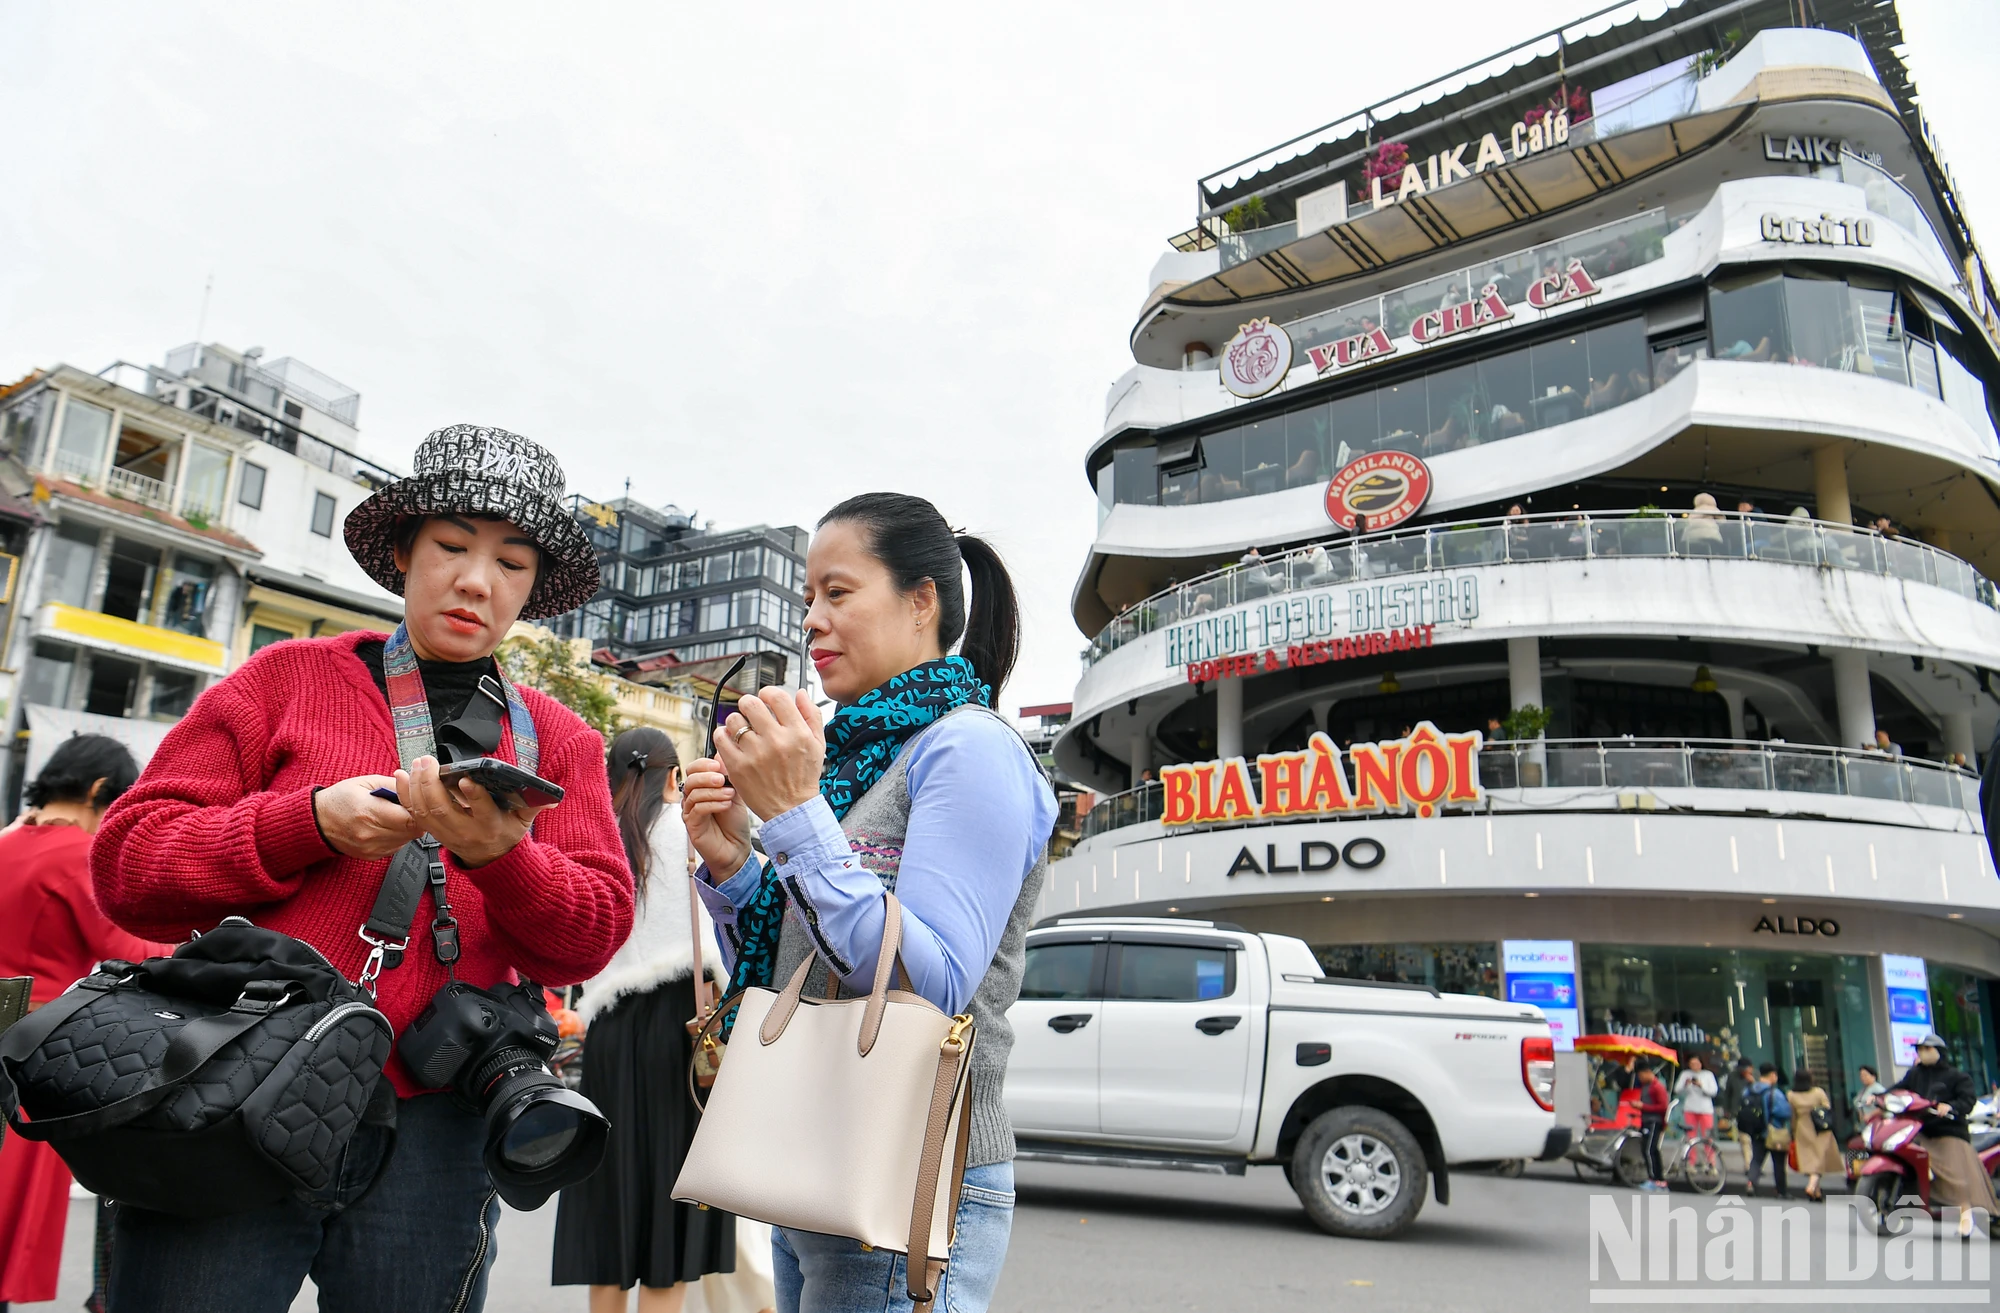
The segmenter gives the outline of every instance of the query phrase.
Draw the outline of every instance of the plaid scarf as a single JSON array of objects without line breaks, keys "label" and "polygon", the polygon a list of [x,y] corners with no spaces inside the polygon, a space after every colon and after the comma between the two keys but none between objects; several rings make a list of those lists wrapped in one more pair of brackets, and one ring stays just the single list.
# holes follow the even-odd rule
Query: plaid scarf
[{"label": "plaid scarf", "polygon": [[[900,751],[913,737],[946,714],[970,703],[991,706],[991,689],[979,681],[969,661],[955,655],[925,663],[896,676],[837,712],[824,728],[827,748],[819,788],[837,820],[844,820],[851,808],[884,776]],[[737,963],[728,988],[732,994],[751,985],[773,987],[778,946],[788,899],[787,882],[767,863],[756,895],[738,914],[735,930]]]}]

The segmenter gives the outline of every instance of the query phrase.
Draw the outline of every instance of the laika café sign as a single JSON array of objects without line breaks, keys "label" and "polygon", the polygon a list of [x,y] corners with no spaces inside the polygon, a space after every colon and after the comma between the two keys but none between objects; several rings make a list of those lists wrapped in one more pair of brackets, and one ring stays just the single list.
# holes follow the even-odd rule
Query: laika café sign
[{"label": "laika caf\u00e9 sign", "polygon": [[[1255,658],[1261,668],[1383,654],[1431,643],[1431,632],[1440,627],[1461,628],[1480,616],[1479,573],[1467,571],[1408,577],[1391,582],[1303,591],[1184,621],[1164,629],[1164,665],[1188,668],[1191,683],[1220,677],[1194,669],[1238,658]],[[1294,659],[1289,650],[1296,646],[1304,660]],[[1186,586],[1189,591],[1204,587],[1198,583]],[[1246,669],[1220,673],[1255,673]]]},{"label": "laika caf\u00e9 sign", "polygon": [[[1485,133],[1476,144],[1470,140],[1428,157],[1421,170],[1415,162],[1407,163],[1391,189],[1385,188],[1383,175],[1370,179],[1369,199],[1374,209],[1405,201],[1503,165],[1511,159],[1518,161],[1568,143],[1570,136],[1570,119],[1567,110],[1529,122],[1524,119],[1513,124],[1503,148],[1499,134]],[[1474,153],[1470,164],[1465,157],[1469,151]]]},{"label": "laika caf\u00e9 sign", "polygon": [[[1475,299],[1420,313],[1411,323],[1409,338],[1419,349],[1516,317],[1517,309],[1507,306],[1494,283],[1487,283]],[[1401,348],[1380,325],[1365,320],[1360,333],[1311,346],[1306,353],[1319,376],[1397,354]],[[1522,304],[1539,312],[1598,295],[1601,289],[1579,259],[1572,259],[1563,270],[1553,270],[1529,284]],[[1286,343],[1288,364],[1290,343]]]},{"label": "laika caf\u00e9 sign", "polygon": [[1235,821],[1378,813],[1411,813],[1428,818],[1447,806],[1473,806],[1482,800],[1478,768],[1481,733],[1444,734],[1426,720],[1404,738],[1351,745],[1344,754],[1324,733],[1313,733],[1305,751],[1259,755],[1253,765],[1240,757],[1164,768],[1161,773],[1164,795],[1162,824],[1167,827]]},{"label": "laika caf\u00e9 sign", "polygon": [[1293,361],[1293,345],[1285,330],[1266,317],[1244,323],[1224,347],[1218,367],[1224,387],[1238,398],[1251,399],[1264,395],[1281,385]]}]

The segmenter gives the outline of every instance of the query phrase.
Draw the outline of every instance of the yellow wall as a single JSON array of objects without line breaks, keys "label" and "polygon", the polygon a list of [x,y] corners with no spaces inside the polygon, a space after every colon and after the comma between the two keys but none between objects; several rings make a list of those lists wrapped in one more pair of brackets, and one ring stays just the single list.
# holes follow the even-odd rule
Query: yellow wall
[{"label": "yellow wall", "polygon": [[247,614],[237,629],[232,642],[232,668],[248,658],[254,628],[261,626],[280,631],[290,638],[326,636],[359,629],[387,632],[395,626],[393,621],[302,596],[258,585],[251,585],[246,599],[250,604]]}]

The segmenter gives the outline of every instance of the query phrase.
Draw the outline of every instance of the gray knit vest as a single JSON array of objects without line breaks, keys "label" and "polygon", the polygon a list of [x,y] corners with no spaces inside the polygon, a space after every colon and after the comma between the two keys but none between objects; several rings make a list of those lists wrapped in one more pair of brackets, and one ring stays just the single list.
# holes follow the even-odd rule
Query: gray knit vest
[{"label": "gray knit vest", "polygon": [[[1035,864],[1023,882],[995,954],[974,993],[969,1010],[977,1029],[972,1065],[971,1127],[967,1166],[980,1166],[1012,1160],[1016,1146],[1002,1095],[1013,1035],[1006,1013],[1018,997],[1024,968],[1025,939],[1047,872],[1046,837]],[[894,891],[910,816],[911,801],[905,768],[911,745],[906,744],[884,776],[852,807],[841,825],[863,867],[876,875],[886,891]],[[783,983],[814,950],[798,918],[801,909],[793,907],[784,918],[774,980]],[[827,966],[818,960],[809,973],[805,992],[807,997],[823,997]],[[962,713],[996,714],[984,708],[968,705],[948,713],[936,723]]]}]

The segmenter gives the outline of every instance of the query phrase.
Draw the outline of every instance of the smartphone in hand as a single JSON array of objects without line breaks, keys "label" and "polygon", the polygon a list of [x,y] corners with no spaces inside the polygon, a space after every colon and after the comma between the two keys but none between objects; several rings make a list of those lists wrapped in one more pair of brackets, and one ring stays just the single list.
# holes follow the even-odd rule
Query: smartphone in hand
[{"label": "smartphone in hand", "polygon": [[564,788],[510,763],[495,758],[482,757],[445,765],[440,768],[440,779],[450,789],[461,778],[471,778],[483,786],[503,810],[512,810],[517,806],[542,807],[557,804],[564,795]]}]

